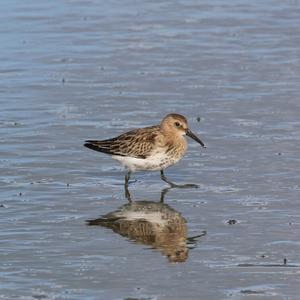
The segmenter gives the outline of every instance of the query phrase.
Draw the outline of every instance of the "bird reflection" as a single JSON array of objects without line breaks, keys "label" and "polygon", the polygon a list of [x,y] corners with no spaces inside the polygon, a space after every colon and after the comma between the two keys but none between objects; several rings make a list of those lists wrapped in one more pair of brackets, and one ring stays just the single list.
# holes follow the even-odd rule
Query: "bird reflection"
[{"label": "bird reflection", "polygon": [[202,232],[199,236],[187,237],[187,222],[181,213],[172,208],[168,205],[163,203],[164,197],[170,188],[162,190],[160,202],[146,201],[136,201],[132,200],[129,194],[129,202],[118,209],[94,220],[88,220],[88,225],[96,225],[112,229],[113,231],[138,243],[149,245],[156,249],[160,250],[162,254],[166,256],[170,262],[182,262],[187,261],[189,249],[194,247],[197,238],[206,234],[206,232]]}]

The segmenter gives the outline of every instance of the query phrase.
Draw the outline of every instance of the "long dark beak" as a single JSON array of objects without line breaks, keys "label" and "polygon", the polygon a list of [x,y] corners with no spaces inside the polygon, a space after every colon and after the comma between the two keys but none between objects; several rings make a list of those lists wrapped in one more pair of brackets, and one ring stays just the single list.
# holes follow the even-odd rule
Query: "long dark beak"
[{"label": "long dark beak", "polygon": [[186,130],[186,135],[188,136],[197,142],[203,147],[206,148],[203,142],[189,129]]}]

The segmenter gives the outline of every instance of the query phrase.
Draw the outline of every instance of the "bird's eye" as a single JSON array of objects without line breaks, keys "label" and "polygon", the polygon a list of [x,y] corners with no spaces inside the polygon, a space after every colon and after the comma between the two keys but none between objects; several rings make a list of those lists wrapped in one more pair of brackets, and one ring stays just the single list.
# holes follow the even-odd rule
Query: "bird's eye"
[{"label": "bird's eye", "polygon": [[176,122],[174,123],[176,127],[180,127],[180,123],[178,122]]}]

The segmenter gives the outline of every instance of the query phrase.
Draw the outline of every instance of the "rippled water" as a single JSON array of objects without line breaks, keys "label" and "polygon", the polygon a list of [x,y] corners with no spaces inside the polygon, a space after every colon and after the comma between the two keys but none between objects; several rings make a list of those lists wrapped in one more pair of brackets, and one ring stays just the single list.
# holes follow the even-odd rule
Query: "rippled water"
[{"label": "rippled water", "polygon": [[[1,235],[0,260],[0,299],[277,299],[299,299],[300,175],[300,5],[298,0],[274,1],[129,1],[66,0],[62,1],[12,1],[2,1],[0,57],[0,139]],[[158,172],[133,174],[137,181],[129,186],[133,203],[128,205],[123,190],[124,170],[108,157],[84,148],[84,139],[107,138],[133,128],[156,124],[168,112],[182,113],[188,118],[193,131],[199,134],[208,147],[204,150],[191,140],[187,156],[179,163],[165,172],[175,182],[199,184],[199,189],[171,189],[165,196],[164,203],[159,203],[165,184],[160,180]],[[108,225],[107,218],[116,214],[118,218]]]}]

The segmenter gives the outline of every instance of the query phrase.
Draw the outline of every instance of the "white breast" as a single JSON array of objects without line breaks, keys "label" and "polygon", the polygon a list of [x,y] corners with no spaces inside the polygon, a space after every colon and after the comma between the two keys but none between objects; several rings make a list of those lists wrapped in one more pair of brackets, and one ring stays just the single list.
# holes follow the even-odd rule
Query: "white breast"
[{"label": "white breast", "polygon": [[112,156],[112,158],[118,160],[123,166],[127,168],[131,171],[144,170],[148,170],[155,171],[164,169],[171,165],[175,164],[180,158],[176,158],[168,156],[166,153],[157,152],[150,156],[145,159],[123,156],[115,156],[117,155]]}]

